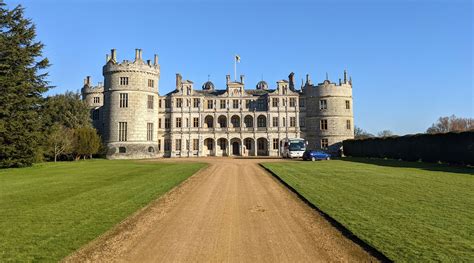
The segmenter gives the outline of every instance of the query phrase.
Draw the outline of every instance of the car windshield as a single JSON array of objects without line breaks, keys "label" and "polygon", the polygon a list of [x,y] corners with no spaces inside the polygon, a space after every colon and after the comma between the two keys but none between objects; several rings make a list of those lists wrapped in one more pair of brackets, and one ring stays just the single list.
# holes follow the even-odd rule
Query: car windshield
[{"label": "car windshield", "polygon": [[303,141],[299,142],[290,142],[289,149],[291,151],[304,151],[305,149],[305,145]]}]

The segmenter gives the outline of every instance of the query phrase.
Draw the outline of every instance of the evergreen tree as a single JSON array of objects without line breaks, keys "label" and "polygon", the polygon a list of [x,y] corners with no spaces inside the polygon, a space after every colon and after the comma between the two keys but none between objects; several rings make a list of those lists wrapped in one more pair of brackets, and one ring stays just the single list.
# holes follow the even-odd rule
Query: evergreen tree
[{"label": "evergreen tree", "polygon": [[92,159],[92,155],[98,153],[100,149],[101,145],[101,141],[99,136],[94,128],[88,127],[82,127],[74,130],[74,151],[76,155],[76,160],[80,159],[81,155],[84,159],[88,156]]},{"label": "evergreen tree", "polygon": [[42,57],[43,43],[35,41],[36,34],[34,25],[31,21],[23,16],[24,10],[20,5],[9,11],[4,2],[0,0],[0,122],[0,167],[18,167],[31,165],[34,161],[39,149],[39,142],[42,138],[42,125],[39,113],[43,102],[42,94],[48,90],[46,78],[47,73],[42,71],[49,66],[48,60]]},{"label": "evergreen tree", "polygon": [[67,91],[66,93],[62,94],[58,94],[47,98],[45,103],[43,112],[44,120],[46,127],[51,127],[56,124],[62,125],[68,128],[75,129],[81,127],[92,127],[90,111],[87,105],[81,98],[79,93]]}]

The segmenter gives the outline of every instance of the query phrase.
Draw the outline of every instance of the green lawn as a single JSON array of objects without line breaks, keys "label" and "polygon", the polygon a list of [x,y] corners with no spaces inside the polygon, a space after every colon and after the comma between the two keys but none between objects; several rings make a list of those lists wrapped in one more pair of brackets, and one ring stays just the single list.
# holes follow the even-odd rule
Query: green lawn
[{"label": "green lawn", "polygon": [[9,261],[58,261],[80,247],[106,231],[128,216],[186,179],[205,165],[197,163],[181,163],[177,164],[128,161],[93,160],[86,161],[39,164],[29,168],[8,169],[0,170],[0,262]]},{"label": "green lawn", "polygon": [[392,260],[408,262],[433,261],[456,262],[472,262],[474,258],[474,168],[456,168],[435,164],[412,163],[386,160],[346,159],[317,162],[300,162],[268,163],[262,164],[272,171],[320,209],[338,221],[367,243],[376,248]]}]

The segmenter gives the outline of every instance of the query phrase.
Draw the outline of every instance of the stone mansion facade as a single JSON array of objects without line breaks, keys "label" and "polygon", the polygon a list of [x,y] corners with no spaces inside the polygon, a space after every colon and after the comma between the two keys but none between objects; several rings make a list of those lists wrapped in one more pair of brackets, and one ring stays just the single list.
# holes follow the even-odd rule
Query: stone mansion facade
[{"label": "stone mansion facade", "polygon": [[226,156],[279,156],[283,138],[304,138],[308,143],[308,149],[325,149],[334,153],[339,149],[342,141],[354,137],[352,94],[352,82],[345,72],[342,80],[335,84],[327,80],[316,85],[312,83],[310,76],[306,74],[306,81],[298,91],[295,87],[294,73],[289,74],[288,79],[276,81],[276,86],[272,88],[264,81],[260,81],[254,89],[246,89],[244,76],[242,74],[239,81],[233,81],[227,74],[225,89],[217,89],[210,80],[203,84],[201,89],[196,88],[192,81],[182,79],[181,74],[176,74],[176,88],[166,95],[159,95],[160,68],[157,55],[151,60],[143,61],[142,50],[136,49],[134,61],[117,62],[116,50],[112,49],[111,54],[106,56],[106,63],[103,67],[104,82],[96,86],[92,86],[90,77],[87,77],[81,90],[83,99],[90,107],[94,127],[97,129],[107,147],[107,157],[113,159],[169,157]]}]

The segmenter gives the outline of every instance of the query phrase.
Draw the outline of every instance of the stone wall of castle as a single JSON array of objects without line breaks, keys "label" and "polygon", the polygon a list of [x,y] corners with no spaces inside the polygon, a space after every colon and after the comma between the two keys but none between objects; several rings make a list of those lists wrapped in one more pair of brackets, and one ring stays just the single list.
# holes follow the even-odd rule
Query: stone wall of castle
[{"label": "stone wall of castle", "polygon": [[294,88],[293,72],[287,80],[277,81],[275,89],[270,89],[265,81],[259,82],[255,89],[245,89],[244,76],[238,81],[233,81],[227,76],[225,89],[215,89],[213,82],[206,82],[201,89],[196,89],[193,82],[182,79],[181,75],[177,74],[175,90],[161,97],[158,93],[160,70],[156,54],[153,62],[142,60],[142,51],[137,48],[134,61],[117,62],[115,49],[106,57],[106,64],[103,68],[104,86],[91,87],[90,78],[86,78],[82,92],[84,101],[90,105],[94,123],[108,148],[107,157],[113,159],[172,157],[229,156],[233,155],[246,156],[279,156],[283,138],[304,138],[308,141],[310,149],[327,149],[333,152],[338,150],[342,141],[353,137],[352,84],[344,73],[344,81],[337,84],[326,81],[314,86],[308,76],[306,83],[299,91]]}]

